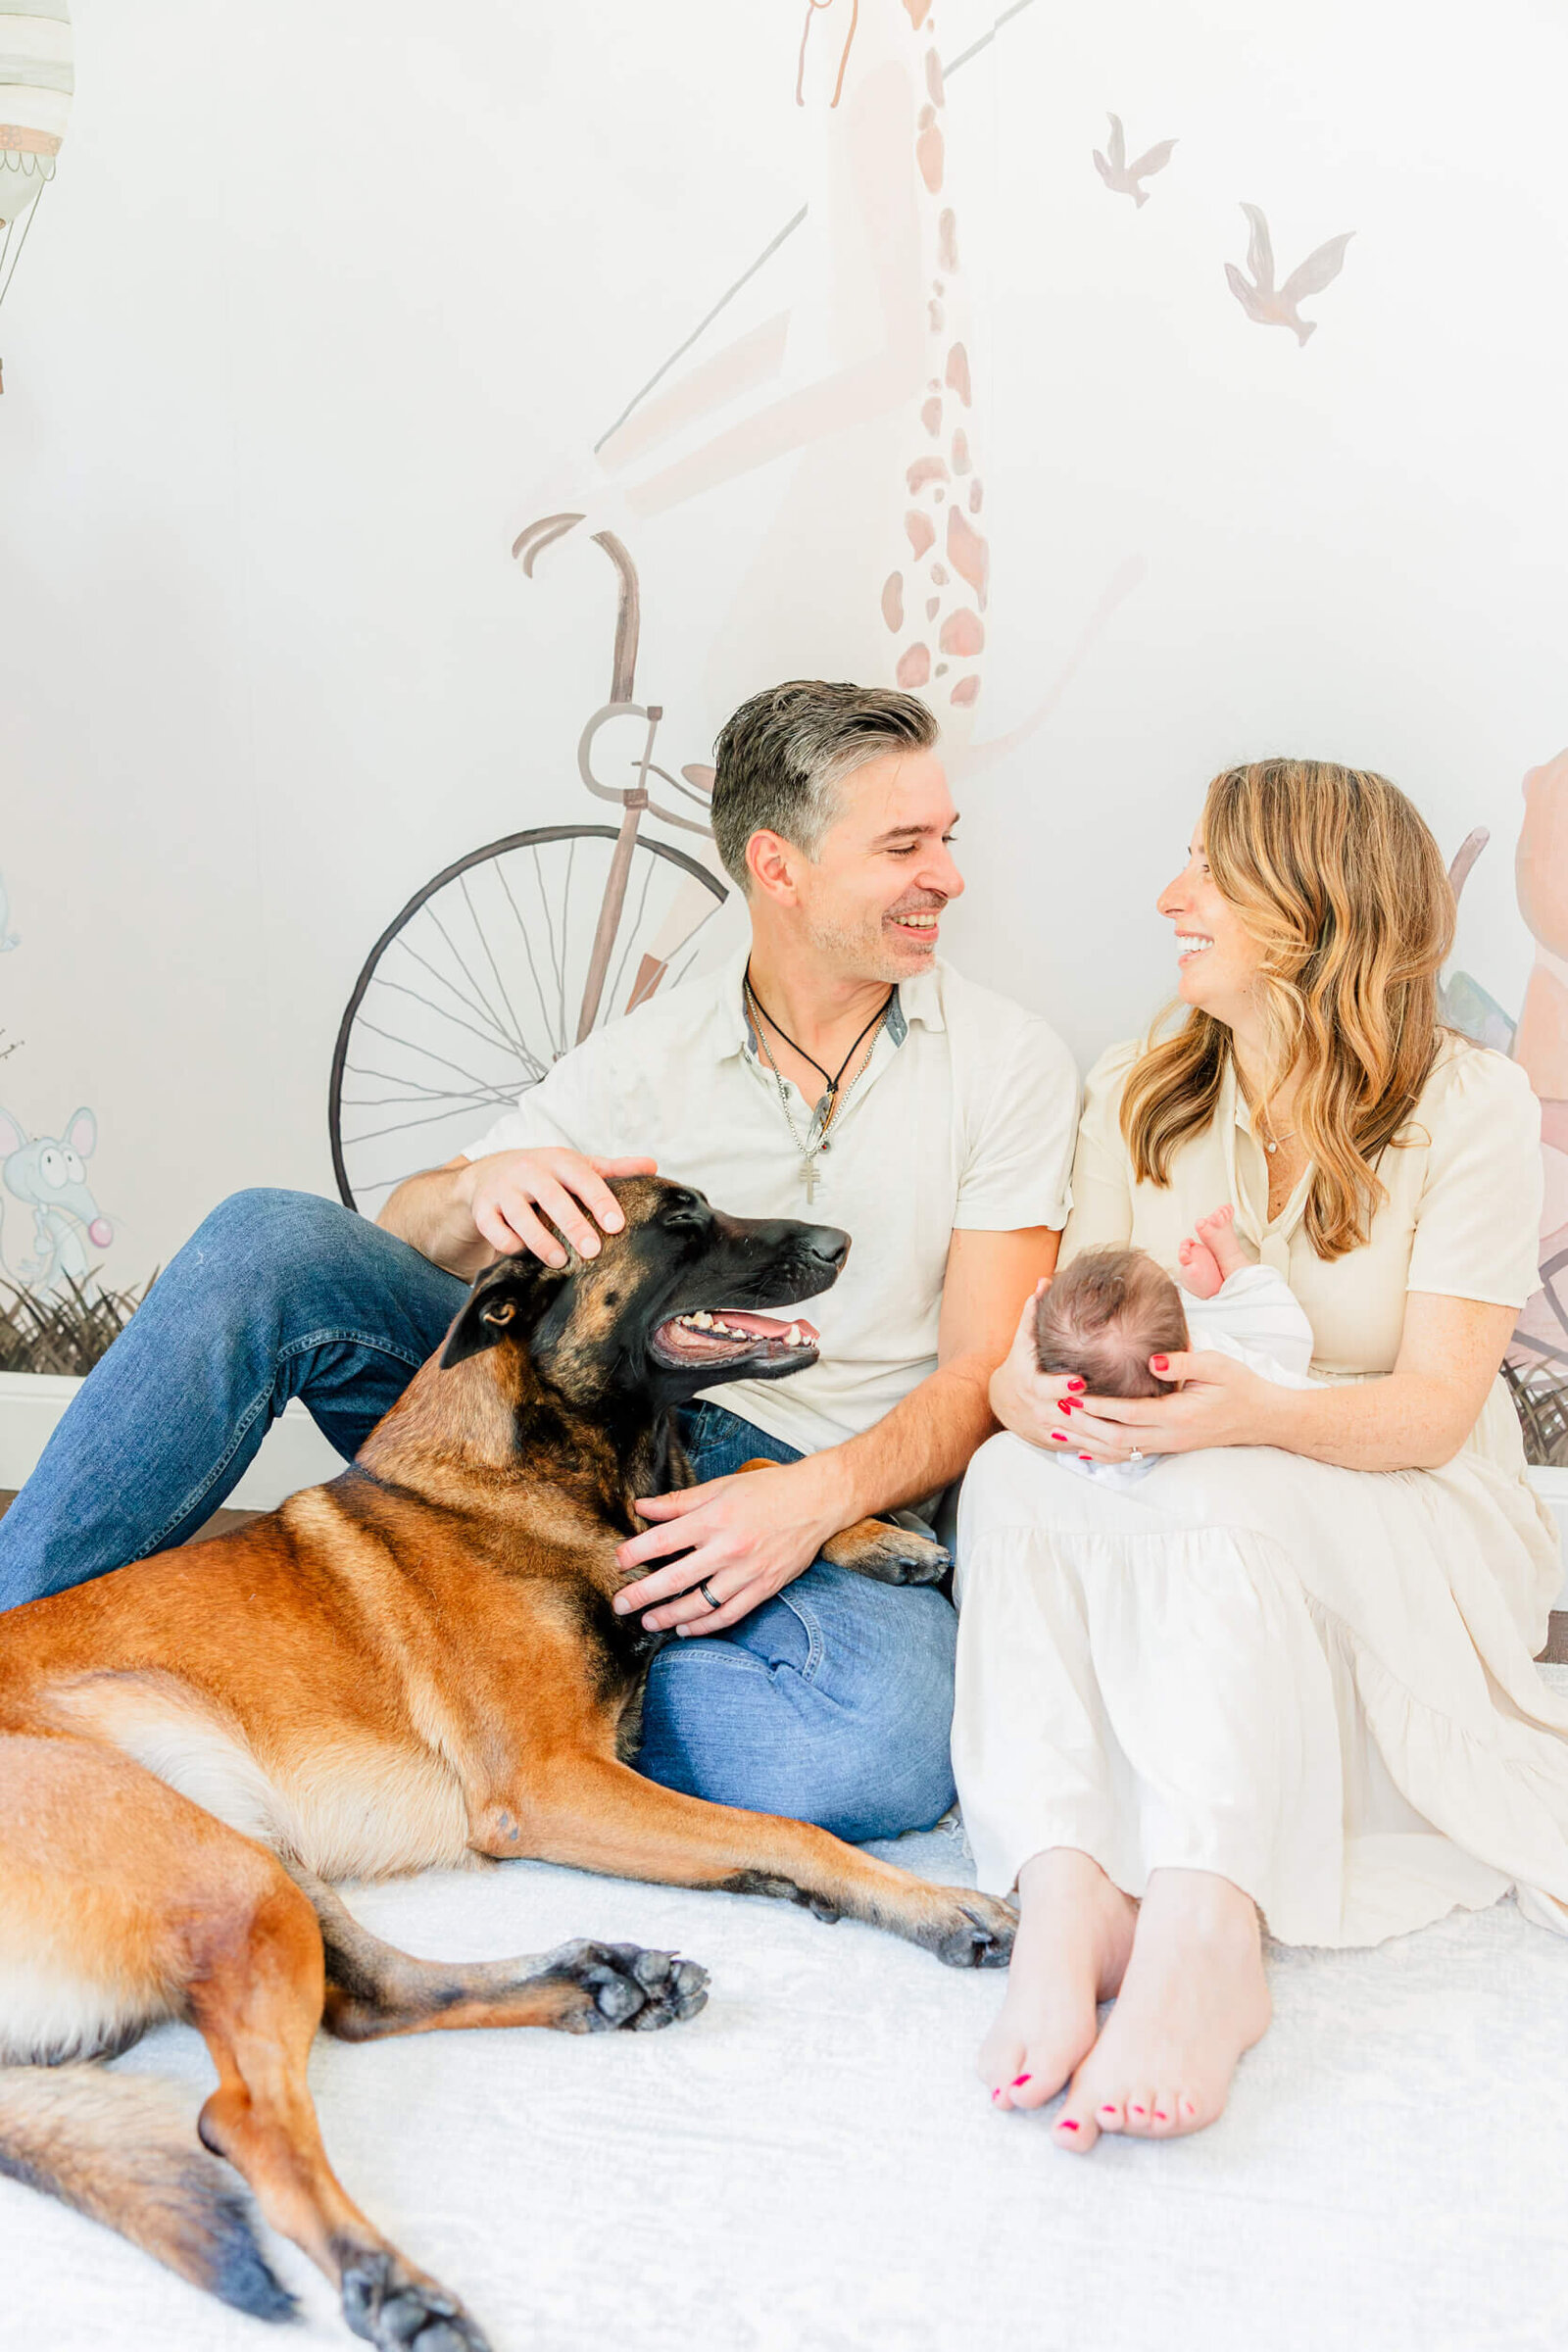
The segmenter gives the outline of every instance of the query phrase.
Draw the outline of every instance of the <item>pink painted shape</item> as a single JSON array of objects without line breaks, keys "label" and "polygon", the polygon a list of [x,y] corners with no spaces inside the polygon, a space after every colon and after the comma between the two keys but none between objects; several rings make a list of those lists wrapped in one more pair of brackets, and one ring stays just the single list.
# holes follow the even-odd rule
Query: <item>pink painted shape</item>
[{"label": "pink painted shape", "polygon": [[905,526],[914,558],[918,560],[934,543],[936,535],[935,526],[927,515],[920,512],[911,510],[906,513]]},{"label": "pink painted shape", "polygon": [[935,48],[927,49],[925,60],[926,82],[933,106],[942,107],[945,103],[944,77],[940,59]]},{"label": "pink painted shape", "polygon": [[940,432],[942,420],[943,405],[940,397],[934,397],[927,400],[921,407],[921,418],[926,430],[934,437]]},{"label": "pink painted shape", "polygon": [[948,467],[942,457],[928,456],[915,461],[907,469],[906,478],[909,495],[914,496],[929,483],[946,481],[949,477]]},{"label": "pink painted shape", "polygon": [[902,630],[904,621],[904,587],[902,574],[896,571],[888,576],[881,593],[881,608],[884,619],[890,631],[897,633]]},{"label": "pink painted shape", "polygon": [[938,264],[945,272],[954,273],[959,267],[956,243],[956,215],[952,208],[946,208],[940,215],[938,226]]},{"label": "pink painted shape", "polygon": [[977,701],[982,681],[977,675],[971,674],[956,683],[951,691],[950,700],[953,705],[962,707],[971,706]]},{"label": "pink painted shape", "polygon": [[953,470],[960,475],[970,472],[972,463],[966,434],[961,426],[955,431],[952,447]]},{"label": "pink painted shape", "polygon": [[940,129],[933,124],[919,132],[915,144],[916,162],[927,190],[933,195],[939,193],[943,184],[945,147]]},{"label": "pink painted shape", "polygon": [[964,608],[950,614],[944,623],[940,635],[940,650],[945,654],[964,659],[973,658],[983,651],[985,642],[985,627],[975,613]]},{"label": "pink painted shape", "polygon": [[924,643],[916,643],[906,650],[899,660],[896,671],[896,681],[901,690],[913,690],[927,683],[930,675],[930,654]]},{"label": "pink painted shape", "polygon": [[934,619],[940,609],[941,597],[931,597],[926,602],[926,616],[928,621]]},{"label": "pink painted shape", "polygon": [[908,17],[913,29],[919,30],[924,24],[930,10],[931,0],[903,0],[903,4]]},{"label": "pink painted shape", "polygon": [[979,477],[975,477],[970,484],[968,499],[969,512],[977,514],[981,510],[983,499],[983,487]]},{"label": "pink painted shape", "polygon": [[988,594],[989,551],[986,539],[974,530],[958,508],[954,507],[949,510],[947,543],[948,559],[953,567],[974,589],[981,611],[985,610]]},{"label": "pink painted shape", "polygon": [[956,342],[949,351],[946,371],[946,383],[957,392],[965,407],[972,405],[971,378],[966,351],[962,342]]},{"label": "pink painted shape", "polygon": [[89,1224],[87,1230],[88,1239],[96,1248],[106,1248],[113,1242],[114,1230],[111,1222],[99,1216]]}]

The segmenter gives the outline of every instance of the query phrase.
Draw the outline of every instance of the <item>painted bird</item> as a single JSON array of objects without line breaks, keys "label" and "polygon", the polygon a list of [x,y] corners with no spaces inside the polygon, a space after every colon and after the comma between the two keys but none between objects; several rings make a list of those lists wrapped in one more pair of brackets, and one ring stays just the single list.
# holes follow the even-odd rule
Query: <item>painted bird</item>
[{"label": "painted bird", "polygon": [[1247,265],[1250,279],[1231,262],[1224,265],[1229,286],[1250,319],[1259,324],[1276,323],[1293,329],[1301,347],[1315,330],[1317,321],[1300,319],[1297,307],[1301,299],[1325,289],[1342,270],[1347,246],[1355,232],[1347,232],[1322,244],[1299,265],[1277,290],[1274,284],[1274,260],[1266,218],[1260,209],[1245,202],[1241,207],[1250,226]]},{"label": "painted bird", "polygon": [[1098,150],[1093,150],[1093,159],[1100,175],[1110,190],[1131,195],[1139,208],[1148,201],[1148,192],[1137,183],[1166,167],[1177,140],[1163,140],[1129,165],[1126,161],[1124,132],[1120,119],[1109,113],[1108,158]]}]

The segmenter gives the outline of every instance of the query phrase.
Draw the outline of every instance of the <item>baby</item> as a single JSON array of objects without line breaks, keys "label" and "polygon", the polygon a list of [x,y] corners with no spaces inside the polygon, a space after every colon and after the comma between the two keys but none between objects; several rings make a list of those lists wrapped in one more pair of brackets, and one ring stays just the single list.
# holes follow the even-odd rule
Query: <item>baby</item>
[{"label": "baby", "polygon": [[[1180,1245],[1181,1286],[1142,1250],[1102,1249],[1084,1252],[1055,1277],[1038,1304],[1036,1320],[1037,1360],[1043,1372],[1080,1376],[1091,1396],[1133,1397],[1165,1395],[1180,1385],[1152,1371],[1149,1358],[1201,1348],[1222,1352],[1281,1386],[1308,1388],[1313,1340],[1310,1323],[1281,1275],[1250,1260],[1234,1232],[1234,1211],[1228,1204],[1198,1221],[1195,1235]],[[1090,1476],[1134,1481],[1155,1466],[1158,1455],[1124,1464],[1082,1461],[1062,1455],[1068,1466]]]}]

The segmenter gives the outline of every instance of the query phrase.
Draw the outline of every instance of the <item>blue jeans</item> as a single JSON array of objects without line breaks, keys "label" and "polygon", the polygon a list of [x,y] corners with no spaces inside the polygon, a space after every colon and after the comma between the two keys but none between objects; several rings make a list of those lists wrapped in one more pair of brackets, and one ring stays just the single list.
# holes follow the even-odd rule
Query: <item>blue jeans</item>
[{"label": "blue jeans", "polygon": [[[63,1590],[185,1540],[224,1501],[257,1452],[270,1422],[297,1396],[329,1441],[349,1458],[439,1343],[467,1287],[378,1227],[314,1195],[251,1190],[222,1202],[163,1273],[145,1303],[74,1398],[30,1479],[0,1524],[0,1609]],[[656,1656],[648,1684],[639,1768],[666,1786],[721,1802],[815,1822],[857,1841],[929,1826],[955,1801],[949,1755],[956,1620],[949,1603],[930,1588],[892,1589],[819,1561],[727,1634],[673,1642]],[[699,1478],[718,1477],[752,1455],[796,1459],[791,1449],[722,1409],[704,1402],[682,1413],[682,1434]]]}]

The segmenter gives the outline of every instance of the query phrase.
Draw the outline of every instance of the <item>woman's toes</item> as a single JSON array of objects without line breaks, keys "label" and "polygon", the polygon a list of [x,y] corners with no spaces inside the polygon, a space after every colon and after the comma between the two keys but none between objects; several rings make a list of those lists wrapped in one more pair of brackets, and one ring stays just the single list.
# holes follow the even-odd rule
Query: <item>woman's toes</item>
[{"label": "woman's toes", "polygon": [[1131,2094],[1125,2101],[1125,2130],[1130,2133],[1148,2135],[1153,2131],[1154,2094],[1147,2090],[1139,2090]]},{"label": "woman's toes", "polygon": [[1151,2115],[1151,2129],[1154,2135],[1168,2135],[1180,2129],[1177,2093],[1162,2091],[1154,2094]]},{"label": "woman's toes", "polygon": [[1114,2100],[1102,2100],[1095,2105],[1093,2111],[1099,2131],[1109,2132],[1125,2131],[1126,2125],[1125,2111],[1121,2102]]},{"label": "woman's toes", "polygon": [[1027,2073],[1028,2066],[1023,2039],[1017,2033],[1006,2031],[1007,2021],[1004,2015],[983,2043],[977,2057],[977,2074],[990,2090],[993,2104],[1003,2106],[1012,2104],[1008,2093],[1015,2079]]},{"label": "woman's toes", "polygon": [[1053,2124],[1053,2137],[1057,2144],[1077,2153],[1085,2153],[1095,2145],[1101,2132],[1092,2112],[1075,2112],[1070,2095]]}]

